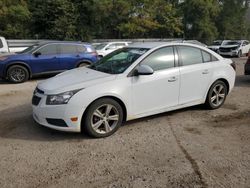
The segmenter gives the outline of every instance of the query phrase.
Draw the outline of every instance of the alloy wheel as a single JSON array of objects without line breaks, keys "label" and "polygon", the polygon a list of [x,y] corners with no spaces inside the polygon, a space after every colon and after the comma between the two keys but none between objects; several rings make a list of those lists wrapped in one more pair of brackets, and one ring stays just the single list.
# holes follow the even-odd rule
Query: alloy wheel
[{"label": "alloy wheel", "polygon": [[19,68],[15,68],[13,69],[12,69],[9,75],[13,81],[18,82],[20,82],[24,80],[26,76],[26,73],[23,69]]},{"label": "alloy wheel", "polygon": [[115,106],[111,104],[105,104],[100,106],[93,112],[91,120],[91,125],[94,131],[100,134],[106,134],[112,131],[117,125],[119,121],[119,113]]},{"label": "alloy wheel", "polygon": [[226,96],[226,90],[225,86],[221,84],[216,84],[218,85],[215,85],[212,91],[212,94],[210,99],[212,104],[216,107],[220,106],[224,101]]}]

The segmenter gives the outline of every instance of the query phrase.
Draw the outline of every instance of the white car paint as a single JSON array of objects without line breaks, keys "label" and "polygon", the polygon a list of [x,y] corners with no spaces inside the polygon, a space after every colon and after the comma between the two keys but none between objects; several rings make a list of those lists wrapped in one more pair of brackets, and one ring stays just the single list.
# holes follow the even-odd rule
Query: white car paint
[{"label": "white car paint", "polygon": [[[215,40],[217,41],[213,41],[213,44],[207,47],[210,49],[216,52],[218,52],[219,48],[225,44],[227,42],[231,40],[221,40],[223,41],[219,40]],[[221,45],[215,45],[215,43],[219,43]]]},{"label": "white car paint", "polygon": [[3,37],[0,36],[0,54],[5,54],[6,56],[6,53],[10,53],[12,54],[18,52],[20,52],[26,49],[28,47],[9,47],[8,44],[7,40]]},{"label": "white car paint", "polygon": [[[199,104],[205,103],[206,97],[210,87],[217,79],[226,79],[229,85],[229,93],[233,89],[235,80],[235,72],[231,66],[232,61],[229,59],[225,59],[216,53],[204,47],[191,44],[175,43],[144,43],[132,45],[135,47],[142,48],[148,47],[151,49],[137,59],[126,71],[120,74],[114,75],[101,72],[87,68],[79,68],[62,73],[45,81],[39,83],[37,88],[45,93],[35,92],[35,96],[41,97],[41,101],[37,106],[33,105],[33,116],[36,122],[44,126],[63,131],[81,132],[81,123],[83,115],[89,105],[94,101],[102,97],[114,97],[120,100],[125,105],[127,114],[125,120],[130,120],[151,115]],[[219,60],[200,64],[180,67],[176,67],[154,72],[154,74],[145,76],[129,76],[131,71],[145,58],[154,51],[160,48],[168,46],[179,46],[177,45],[195,47],[203,50],[211,54]],[[78,89],[82,89],[69,100],[68,104],[60,105],[47,105],[46,100],[48,95],[58,94]],[[68,127],[60,127],[49,124],[45,118],[63,119],[66,123]],[[78,121],[74,122],[70,120],[73,117],[77,117]],[[174,56],[178,59],[178,55]]]},{"label": "white car paint", "polygon": [[9,50],[7,42],[5,38],[0,36],[0,54],[3,53],[9,53]]},{"label": "white car paint", "polygon": [[[127,42],[121,41],[119,42],[112,42],[102,43],[97,46],[96,47],[97,54],[101,57],[103,57],[116,50],[124,47],[129,45],[132,42]],[[101,49],[100,47],[101,45]]]}]

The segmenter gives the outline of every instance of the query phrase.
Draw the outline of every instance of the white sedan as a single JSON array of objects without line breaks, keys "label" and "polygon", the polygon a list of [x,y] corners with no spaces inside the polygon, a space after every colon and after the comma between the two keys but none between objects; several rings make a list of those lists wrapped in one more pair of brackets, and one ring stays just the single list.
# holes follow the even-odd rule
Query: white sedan
[{"label": "white sedan", "polygon": [[205,104],[210,109],[216,109],[222,106],[227,96],[234,87],[235,77],[235,73],[233,62],[229,59],[225,59],[216,53],[204,47],[191,44],[175,43],[138,43],[118,50],[108,55],[96,63],[88,67],[74,69],[60,74],[38,84],[32,100],[33,114],[35,121],[44,126],[54,129],[64,131],[79,132],[83,130],[93,137],[105,137],[111,135],[121,126],[122,122],[164,112],[200,104]]}]

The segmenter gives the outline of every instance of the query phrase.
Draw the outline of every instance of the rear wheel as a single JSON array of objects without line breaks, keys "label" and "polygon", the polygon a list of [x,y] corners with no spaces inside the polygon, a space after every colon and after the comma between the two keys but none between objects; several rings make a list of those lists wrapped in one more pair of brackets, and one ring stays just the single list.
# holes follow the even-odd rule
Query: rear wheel
[{"label": "rear wheel", "polygon": [[108,98],[103,98],[94,102],[88,109],[85,117],[84,118],[84,127],[87,132],[90,136],[98,138],[110,136],[111,135],[118,130],[122,123],[123,117],[123,112],[122,108],[119,103],[112,99]]},{"label": "rear wheel", "polygon": [[218,80],[220,81],[216,81],[211,87],[208,93],[206,101],[206,106],[210,109],[217,109],[221,107],[224,103],[227,95],[227,88],[226,84],[222,81]]},{"label": "rear wheel", "polygon": [[28,80],[29,78],[29,74],[28,70],[24,66],[18,65],[14,65],[10,67],[7,72],[7,76],[8,80],[14,83],[22,83]]},{"label": "rear wheel", "polygon": [[89,63],[83,62],[79,64],[78,67],[85,67],[89,65]]}]

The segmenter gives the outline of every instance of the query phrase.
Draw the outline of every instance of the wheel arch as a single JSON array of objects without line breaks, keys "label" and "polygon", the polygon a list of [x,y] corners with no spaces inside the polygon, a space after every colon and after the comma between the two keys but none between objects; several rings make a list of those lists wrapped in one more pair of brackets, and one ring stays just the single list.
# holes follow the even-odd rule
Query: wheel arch
[{"label": "wheel arch", "polygon": [[89,64],[89,65],[93,63],[89,60],[87,59],[83,59],[79,61],[76,63],[76,68],[79,67],[80,64],[85,63]]},{"label": "wheel arch", "polygon": [[123,121],[126,121],[127,119],[127,109],[125,103],[119,98],[115,96],[109,95],[105,95],[107,96],[104,96],[97,98],[90,103],[87,107],[82,116],[81,123],[81,129],[82,129],[84,117],[85,117],[88,110],[91,105],[96,101],[100,99],[107,98],[112,99],[119,103],[121,105],[123,112]]},{"label": "wheel arch", "polygon": [[20,61],[15,61],[10,63],[6,66],[4,74],[5,77],[7,77],[7,73],[9,68],[12,66],[17,65],[25,67],[28,71],[29,73],[29,78],[33,77],[32,76],[32,72],[30,67],[27,63]]},{"label": "wheel arch", "polygon": [[206,93],[205,99],[207,99],[208,94],[211,88],[215,82],[220,81],[224,82],[226,84],[227,90],[227,95],[229,93],[230,87],[228,80],[224,78],[219,78],[217,79],[213,82],[211,83]]}]

